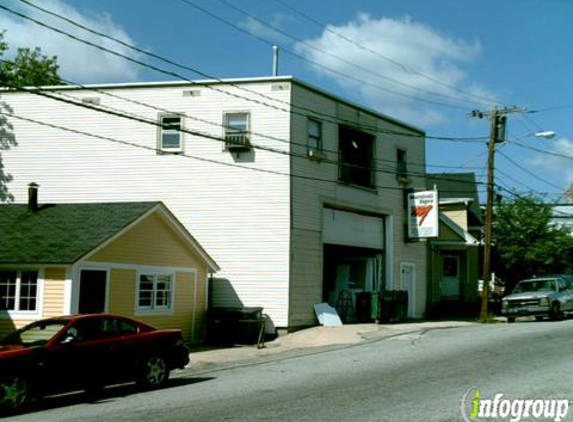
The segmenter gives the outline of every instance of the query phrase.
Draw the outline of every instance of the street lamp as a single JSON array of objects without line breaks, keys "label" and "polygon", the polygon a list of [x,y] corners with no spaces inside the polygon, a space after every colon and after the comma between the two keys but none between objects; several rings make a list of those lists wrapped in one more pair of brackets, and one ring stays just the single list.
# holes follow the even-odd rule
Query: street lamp
[{"label": "street lamp", "polygon": [[[485,219],[485,231],[483,265],[483,280],[482,297],[480,317],[481,321],[487,321],[488,317],[488,310],[489,292],[491,249],[493,230],[493,207],[494,185],[494,163],[495,147],[496,143],[505,142],[505,133],[506,115],[509,113],[523,111],[523,109],[517,108],[506,108],[499,111],[495,105],[491,112],[491,124],[490,135],[488,145],[488,163],[487,186],[486,212]],[[555,132],[551,131],[541,131],[534,134],[537,137],[549,139],[555,137]],[[473,115],[482,116],[488,113],[477,112]]]}]

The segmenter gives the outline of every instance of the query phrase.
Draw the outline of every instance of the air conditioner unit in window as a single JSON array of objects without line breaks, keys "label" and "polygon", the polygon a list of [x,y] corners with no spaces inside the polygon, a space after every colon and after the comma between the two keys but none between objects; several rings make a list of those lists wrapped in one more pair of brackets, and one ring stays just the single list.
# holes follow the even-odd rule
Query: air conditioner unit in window
[{"label": "air conditioner unit in window", "polygon": [[325,159],[326,157],[323,151],[314,149],[309,149],[307,152],[309,159],[316,161],[321,161]]},{"label": "air conditioner unit in window", "polygon": [[247,133],[230,133],[225,135],[225,146],[226,150],[236,152],[246,151],[251,150],[252,147],[250,143],[249,136]]}]

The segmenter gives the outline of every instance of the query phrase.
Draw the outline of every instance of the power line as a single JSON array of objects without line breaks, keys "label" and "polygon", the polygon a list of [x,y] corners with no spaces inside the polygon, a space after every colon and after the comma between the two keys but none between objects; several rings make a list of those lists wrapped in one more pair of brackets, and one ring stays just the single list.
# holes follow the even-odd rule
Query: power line
[{"label": "power line", "polygon": [[[412,95],[392,90],[370,82],[366,81],[336,70],[316,61],[303,56],[292,51],[284,47],[281,47],[282,51],[296,58],[307,62],[315,66],[323,69],[330,73],[337,75],[349,80],[360,83],[362,85],[367,85],[382,91],[418,101],[443,107],[467,111],[467,108],[446,103],[430,100]],[[268,45],[274,45],[274,43],[237,25],[236,25],[208,10],[188,0],[178,0],[200,11],[237,30],[255,38],[263,42]],[[458,101],[466,101],[462,99],[455,99]],[[268,24],[262,23],[264,25]]]},{"label": "power line", "polygon": [[[151,151],[156,153],[161,151],[156,148],[130,142],[106,136],[99,135],[88,132],[70,128],[26,117],[10,112],[0,110],[0,114],[31,123],[84,136],[90,137],[140,149]],[[180,153],[176,157],[186,158],[208,163],[258,172],[259,173],[276,175],[290,177],[296,179],[332,183],[338,184],[341,181],[304,175],[299,175],[292,173],[286,173],[278,171],[245,166],[235,163],[228,163],[212,159],[190,155],[186,153]],[[402,191],[404,190],[400,187],[375,185],[373,188]]]},{"label": "power line", "polygon": [[[80,107],[139,122],[158,127],[163,127],[161,123],[141,116],[115,109],[109,107],[105,108],[82,102],[74,97],[63,98],[59,96],[49,94],[40,90],[23,87],[17,87],[26,92],[45,97],[71,105]],[[292,157],[308,159],[307,155],[301,154],[296,154],[286,151],[252,144],[253,148],[264,150],[270,152]],[[214,140],[220,142],[225,142],[225,139],[217,136],[184,128],[180,128],[181,132],[208,139]],[[348,163],[347,167],[362,169],[367,169],[376,173],[382,173],[394,175],[398,174],[397,169],[389,170],[385,170],[381,168],[370,167],[355,165]],[[426,174],[425,172],[418,173],[410,171],[408,174],[414,177],[424,178]],[[329,165],[339,166],[338,160],[325,160]],[[156,148],[147,148],[157,151]],[[456,179],[450,179],[458,182],[460,181]],[[380,186],[382,189],[387,187]]]},{"label": "power line", "polygon": [[[220,129],[225,129],[224,125],[207,120],[183,112],[171,110],[161,107],[109,92],[96,88],[90,87],[68,80],[61,78],[63,82],[75,85],[79,87],[83,90],[87,90],[137,105],[152,109],[163,113],[177,115],[196,121],[214,126]],[[250,133],[256,136],[274,141],[307,148],[307,144],[281,138],[252,131]],[[418,163],[409,161],[410,165],[419,166],[423,169],[426,166],[438,168],[460,169],[465,167],[447,165],[429,164],[424,162]],[[66,95],[59,91],[45,88],[41,89],[52,92],[77,101],[76,97]],[[395,167],[395,160],[377,158],[375,161],[383,163],[386,162]],[[338,155],[340,151],[323,148],[324,152]],[[113,107],[106,106],[108,109],[127,113],[126,111],[112,108]],[[0,58],[0,62],[8,62],[5,60]]]},{"label": "power line", "polygon": [[555,156],[561,158],[569,159],[573,160],[573,156],[557,153],[525,145],[518,142],[513,142],[512,144],[522,148],[532,150],[543,154]]},{"label": "power line", "polygon": [[505,177],[515,183],[522,186],[523,188],[530,189],[530,186],[528,186],[524,183],[509,175],[500,169],[498,168],[496,168],[497,171]]},{"label": "power line", "polygon": [[[80,107],[115,116],[158,127],[163,127],[161,123],[142,116],[109,107],[102,107],[82,102],[75,97],[59,93],[55,95],[50,94],[41,90],[22,87],[17,87],[26,92],[58,101],[71,105]],[[345,163],[346,167],[358,169],[369,170],[375,173],[380,173],[394,175],[398,174],[397,169],[393,166],[389,169],[372,166],[363,166],[349,163]],[[309,159],[305,154],[295,153],[259,145],[255,144],[251,144],[252,148],[262,150],[291,157]],[[226,139],[213,135],[181,127],[180,132],[224,143]],[[409,176],[424,178],[426,173],[424,171],[420,172],[411,171],[407,172]],[[323,162],[335,166],[339,167],[339,161],[324,159]]]},{"label": "power line", "polygon": [[[92,33],[114,41],[135,51],[163,61],[167,63],[193,72],[221,83],[225,83],[238,89],[264,98],[273,102],[286,104],[289,108],[282,108],[278,106],[216,88],[207,82],[192,81],[183,76],[171,71],[165,70],[125,55],[114,50],[101,46],[57,28],[1,5],[0,8],[19,17],[56,32],[62,35],[95,48],[129,61],[143,67],[186,81],[195,86],[201,86],[237,98],[243,99],[264,106],[295,115],[307,118],[308,114],[320,116],[325,121],[336,124],[343,123],[375,132],[403,136],[420,137],[411,133],[381,129],[377,127],[363,124],[335,117],[310,109],[292,104],[249,89],[232,82],[219,79],[187,66],[179,64],[156,54],[148,52],[123,41],[87,27],[51,11],[31,4],[34,7]],[[426,139],[434,139],[461,142],[480,142],[485,137],[470,137],[466,138],[426,136]],[[303,113],[294,111],[290,108],[296,108],[306,111]],[[27,0],[20,0],[28,4]]]},{"label": "power line", "polygon": [[402,63],[383,54],[358,42],[351,38],[339,32],[332,29],[328,25],[309,15],[301,11],[293,6],[282,0],[273,0],[275,1],[311,22],[325,31],[334,35],[357,47],[362,50],[366,51],[396,66],[406,73],[420,76],[430,81],[438,84],[461,93],[469,97],[479,98],[480,100],[484,100],[488,103],[492,103],[497,102],[492,99],[476,94],[468,92],[445,82],[416,70],[410,68]]},{"label": "power line", "polygon": [[550,186],[558,189],[562,189],[562,187],[558,186],[547,180],[534,173],[522,166],[511,158],[502,152],[503,151],[498,150],[498,153],[511,163],[516,167],[538,180]]},{"label": "power line", "polygon": [[270,29],[324,55],[334,58],[347,65],[349,65],[363,72],[368,73],[377,77],[422,93],[441,97],[460,102],[466,102],[472,104],[479,104],[483,105],[483,103],[464,99],[459,97],[454,97],[449,95],[426,90],[420,88],[400,81],[359,65],[324,49],[313,46],[304,40],[262,20],[231,3],[225,0],[217,0],[221,3],[241,14]]},{"label": "power line", "polygon": [[549,107],[541,109],[535,110],[530,110],[529,113],[540,113],[552,111],[556,111],[560,110],[569,109],[573,108],[573,105],[560,105],[562,106],[557,106]]}]

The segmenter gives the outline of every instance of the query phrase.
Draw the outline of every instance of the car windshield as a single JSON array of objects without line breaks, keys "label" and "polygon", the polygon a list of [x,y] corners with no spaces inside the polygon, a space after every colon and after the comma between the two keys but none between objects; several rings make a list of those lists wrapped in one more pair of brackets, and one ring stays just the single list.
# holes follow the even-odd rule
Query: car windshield
[{"label": "car windshield", "polygon": [[62,320],[55,320],[53,321],[41,321],[30,324],[21,329],[18,330],[7,336],[0,341],[0,344],[18,344],[26,346],[31,346],[44,345],[60,331],[64,327],[68,324],[68,321]]},{"label": "car windshield", "polygon": [[532,292],[543,291],[556,291],[555,284],[555,280],[528,280],[526,281],[522,281],[518,283],[514,290],[514,293]]}]

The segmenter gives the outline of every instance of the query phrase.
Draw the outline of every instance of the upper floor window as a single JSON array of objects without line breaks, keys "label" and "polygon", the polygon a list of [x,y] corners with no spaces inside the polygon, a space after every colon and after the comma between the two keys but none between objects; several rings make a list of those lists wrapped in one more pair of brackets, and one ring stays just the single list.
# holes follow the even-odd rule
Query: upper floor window
[{"label": "upper floor window", "polygon": [[308,130],[308,151],[322,151],[322,124],[319,120],[309,119],[307,128]]},{"label": "upper floor window", "polygon": [[224,114],[224,130],[225,148],[229,150],[247,150],[251,148],[249,139],[250,125],[250,114],[247,112],[232,112]]},{"label": "upper floor window", "polygon": [[158,146],[160,151],[169,152],[179,152],[183,151],[183,142],[181,128],[182,124],[182,120],[181,116],[170,114],[164,114],[159,116],[159,122],[160,124],[158,138]]},{"label": "upper floor window", "polygon": [[408,172],[407,163],[407,153],[405,150],[401,149],[397,149],[397,155],[396,159],[397,165],[396,171],[398,177],[406,177]]},{"label": "upper floor window", "polygon": [[0,272],[0,309],[4,310],[20,312],[33,312],[37,311],[38,299],[38,271],[6,271],[4,270]]},{"label": "upper floor window", "polygon": [[373,166],[374,150],[374,141],[375,137],[369,134],[350,127],[341,125],[339,128],[339,179],[343,182],[370,188],[374,187],[374,170]]}]

